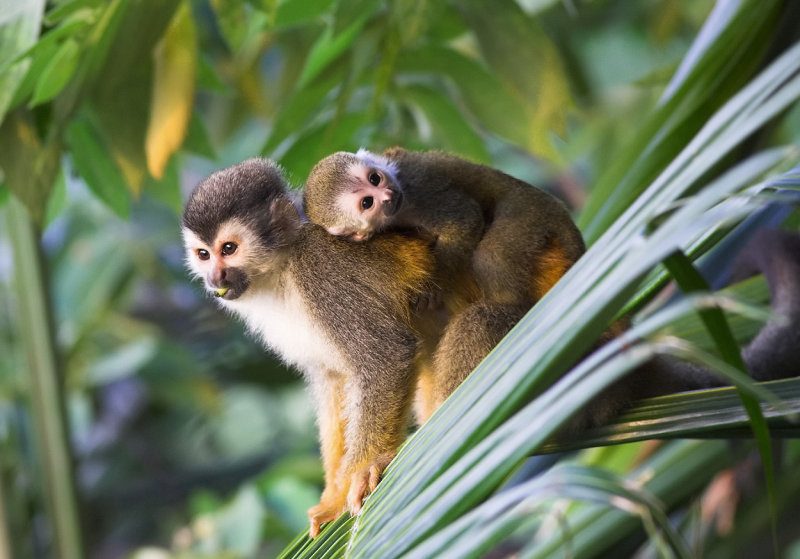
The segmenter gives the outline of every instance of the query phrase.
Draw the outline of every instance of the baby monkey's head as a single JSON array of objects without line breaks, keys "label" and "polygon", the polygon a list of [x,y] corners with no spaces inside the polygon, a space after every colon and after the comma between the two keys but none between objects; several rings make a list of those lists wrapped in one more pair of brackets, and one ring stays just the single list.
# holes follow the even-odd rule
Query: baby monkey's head
[{"label": "baby monkey's head", "polygon": [[401,207],[403,200],[402,188],[397,181],[395,164],[384,157],[362,149],[355,154],[347,152],[337,152],[321,160],[312,170],[308,178],[304,198],[305,212],[311,221],[325,228],[329,233],[356,241],[366,240],[376,232],[391,225],[391,221]]}]

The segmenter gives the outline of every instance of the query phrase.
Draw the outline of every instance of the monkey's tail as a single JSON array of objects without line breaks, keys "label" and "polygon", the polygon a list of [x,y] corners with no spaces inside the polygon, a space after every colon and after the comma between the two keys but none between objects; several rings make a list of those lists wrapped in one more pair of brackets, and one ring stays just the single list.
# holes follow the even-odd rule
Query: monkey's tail
[{"label": "monkey's tail", "polygon": [[[753,380],[764,381],[800,375],[800,235],[778,230],[762,230],[744,248],[734,265],[734,277],[740,280],[757,273],[763,273],[770,288],[773,316],[743,351],[743,357]],[[708,368],[669,356],[658,356],[611,386],[593,400],[568,429],[607,422],[633,400],[685,391],[723,386],[730,384]]]}]

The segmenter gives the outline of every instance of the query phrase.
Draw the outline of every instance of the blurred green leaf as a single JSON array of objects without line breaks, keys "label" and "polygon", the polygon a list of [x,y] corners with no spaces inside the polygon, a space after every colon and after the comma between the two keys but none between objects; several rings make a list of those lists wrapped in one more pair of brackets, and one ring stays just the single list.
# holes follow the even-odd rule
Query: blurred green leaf
[{"label": "blurred green leaf", "polygon": [[524,108],[518,101],[502,84],[494,74],[475,61],[454,50],[437,45],[427,45],[416,49],[404,51],[399,57],[397,63],[397,71],[412,74],[421,72],[447,76],[462,95],[464,102],[469,110],[480,122],[482,126],[501,137],[522,147],[526,147],[528,143],[528,130]]},{"label": "blurred green leaf", "polygon": [[[145,141],[150,114],[153,83],[153,50],[165,32],[181,0],[169,0],[161,2],[148,2],[127,0],[119,5],[115,13],[108,14],[109,20],[98,27],[98,45],[93,50],[97,60],[91,62],[99,64],[98,75],[103,77],[93,84],[90,100],[97,127],[108,144],[105,148],[111,155],[124,179],[124,183],[131,192],[138,192],[146,176],[147,162],[145,154]],[[137,44],[136,50],[127,47],[131,44]]]},{"label": "blurred green leaf", "polygon": [[340,82],[343,75],[339,72],[333,72],[328,75],[299,90],[282,106],[273,123],[268,140],[261,150],[262,154],[269,155],[285,140],[292,134],[302,130],[302,126],[308,120],[314,117],[317,112],[321,109],[323,101]]},{"label": "blurred green leaf", "polygon": [[46,205],[44,219],[44,227],[46,227],[61,213],[66,205],[66,177],[62,166],[49,197]]},{"label": "blurred green leaf", "polygon": [[147,177],[144,182],[142,190],[149,195],[171,208],[175,215],[181,215],[183,202],[180,187],[180,157],[174,156],[168,162],[162,178],[158,181],[152,177]]},{"label": "blurred green leaf", "polygon": [[4,119],[6,112],[12,103],[15,92],[26,73],[29,64],[24,62],[15,64],[11,62],[35,43],[39,32],[45,3],[41,1],[31,1],[17,4],[13,6],[11,2],[6,2],[3,6],[7,11],[0,16],[0,123]]},{"label": "blurred green leaf", "polygon": [[61,138],[57,137],[48,142],[43,142],[40,138],[31,113],[27,110],[19,108],[7,114],[0,127],[0,167],[3,171],[5,184],[26,206],[34,223],[40,226],[43,222],[46,204],[60,168],[62,145]]},{"label": "blurred green leaf", "polygon": [[372,16],[371,12],[360,15],[339,33],[335,33],[332,26],[327,26],[310,51],[299,80],[300,87],[304,87],[334,61],[351,47],[365,23]]},{"label": "blurred green leaf", "polygon": [[262,524],[264,517],[264,507],[257,491],[253,485],[247,485],[239,490],[234,500],[221,511],[215,515],[219,538],[225,549],[233,550],[244,555],[253,555],[259,547]]},{"label": "blurred green leaf", "polygon": [[448,98],[437,90],[426,86],[418,85],[410,85],[399,89],[397,94],[409,107],[412,113],[417,120],[417,125],[420,130],[429,130],[431,136],[428,140],[445,150],[457,153],[474,161],[485,163],[489,161],[489,156],[482,138],[478,135]]},{"label": "blurred green leaf", "polygon": [[[49,26],[53,26],[64,20],[71,18],[83,11],[90,12],[102,5],[102,0],[66,0],[58,3],[50,10],[45,14],[45,23]],[[83,19],[81,16],[74,19]]]},{"label": "blurred green leaf", "polygon": [[549,136],[550,132],[562,135],[566,132],[567,112],[571,109],[573,102],[566,76],[554,46],[544,33],[538,22],[525,14],[515,2],[484,3],[477,0],[472,0],[461,5],[462,13],[474,32],[488,65],[513,93],[526,111],[527,150],[550,159],[558,159]]},{"label": "blurred green leaf", "polygon": [[80,46],[76,41],[69,39],[61,44],[48,64],[44,69],[36,84],[30,104],[32,106],[48,101],[57,95],[72,77],[77,67],[80,53]]},{"label": "blurred green leaf", "polygon": [[[349,29],[354,22],[363,19],[367,19],[371,18],[382,4],[382,0],[339,0],[336,5],[333,15],[333,34],[337,36]],[[418,9],[421,9],[420,3],[416,2]]]},{"label": "blurred green leaf", "polygon": [[74,166],[86,182],[90,189],[120,217],[127,218],[130,214],[130,199],[125,178],[115,163],[109,156],[107,148],[88,119],[82,118],[72,122],[66,130],[66,141],[71,154]]},{"label": "blurred green leaf", "polygon": [[308,22],[313,20],[326,13],[333,4],[335,0],[283,0],[278,3],[275,24],[276,27],[285,27]]},{"label": "blurred green leaf", "polygon": [[336,151],[355,151],[360,147],[355,133],[363,126],[366,117],[362,114],[344,114],[338,121],[314,127],[296,140],[279,161],[284,168],[293,184],[304,182],[312,168],[322,157]]},{"label": "blurred green leaf", "polygon": [[229,86],[225,83],[219,75],[211,62],[206,57],[201,55],[198,59],[197,72],[197,88],[210,91],[216,93],[228,93],[230,90]]},{"label": "blurred green leaf", "polygon": [[216,159],[216,153],[212,144],[205,124],[202,118],[198,112],[192,112],[189,119],[188,128],[183,146],[187,150],[204,157],[211,159]]},{"label": "blurred green leaf", "polygon": [[153,52],[154,62],[150,111],[145,140],[145,151],[148,170],[151,176],[157,179],[161,179],[170,156],[182,145],[188,129],[194,100],[197,59],[195,28],[188,3],[183,3],[174,14],[171,23]]}]

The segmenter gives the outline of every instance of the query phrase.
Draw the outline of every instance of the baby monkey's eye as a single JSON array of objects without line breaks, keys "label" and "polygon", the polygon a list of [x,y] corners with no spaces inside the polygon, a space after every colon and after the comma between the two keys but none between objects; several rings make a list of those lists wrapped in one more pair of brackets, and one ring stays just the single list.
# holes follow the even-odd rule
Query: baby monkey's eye
[{"label": "baby monkey's eye", "polygon": [[199,259],[204,261],[209,259],[210,257],[210,253],[205,249],[198,249],[196,252]]},{"label": "baby monkey's eye", "polygon": [[378,186],[379,185],[381,181],[381,177],[378,173],[374,172],[373,172],[369,174],[368,179],[370,183],[374,186]]},{"label": "baby monkey's eye", "polygon": [[373,197],[363,197],[361,201],[361,206],[362,210],[366,210],[370,209],[373,205],[374,201]]},{"label": "baby monkey's eye", "polygon": [[222,245],[222,249],[221,251],[223,255],[230,255],[235,253],[238,248],[238,245],[234,243],[230,242],[227,242]]}]

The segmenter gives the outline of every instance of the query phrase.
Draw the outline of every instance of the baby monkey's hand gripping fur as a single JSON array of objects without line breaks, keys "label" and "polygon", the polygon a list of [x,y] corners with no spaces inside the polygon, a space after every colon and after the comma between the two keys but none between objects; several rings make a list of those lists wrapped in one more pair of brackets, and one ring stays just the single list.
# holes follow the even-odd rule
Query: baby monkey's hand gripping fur
[{"label": "baby monkey's hand gripping fur", "polygon": [[405,228],[423,232],[434,238],[437,263],[435,278],[445,292],[470,268],[484,301],[531,305],[541,298],[585,251],[582,237],[563,204],[547,193],[492,168],[439,152],[413,152],[394,147],[380,155],[361,149],[357,154],[339,152],[325,158],[316,165],[309,176],[304,199],[306,213],[311,221],[326,228],[330,233],[357,241],[368,239],[377,232]]},{"label": "baby monkey's hand gripping fur", "polygon": [[332,521],[347,509],[356,514],[404,438],[416,377],[415,361],[419,348],[418,334],[412,326],[408,300],[427,289],[434,264],[429,244],[416,238],[387,234],[368,243],[352,243],[329,235],[324,229],[304,222],[288,194],[284,178],[272,162],[255,159],[215,173],[200,183],[187,202],[182,218],[183,234],[190,268],[219,299],[221,305],[244,319],[251,331],[284,360],[302,371],[316,401],[326,485],[319,504],[309,510],[312,536],[316,536],[322,523]]}]

